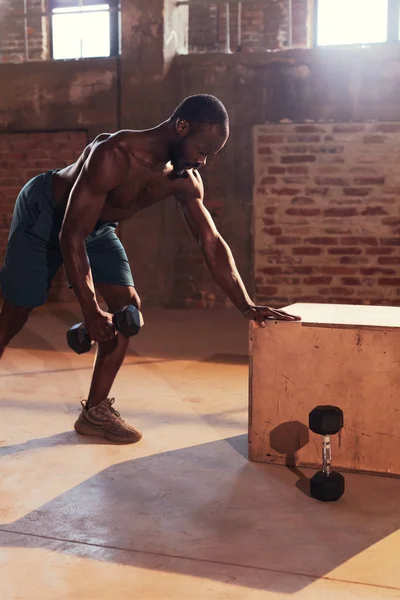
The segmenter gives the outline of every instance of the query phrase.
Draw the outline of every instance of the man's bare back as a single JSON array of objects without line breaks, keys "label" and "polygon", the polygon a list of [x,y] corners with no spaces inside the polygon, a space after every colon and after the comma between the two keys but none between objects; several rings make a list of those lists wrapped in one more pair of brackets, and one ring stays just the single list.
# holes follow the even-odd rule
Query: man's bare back
[{"label": "man's bare back", "polygon": [[199,173],[194,169],[187,170],[188,178],[170,178],[175,169],[171,161],[160,161],[157,156],[148,146],[154,136],[152,131],[127,131],[118,132],[113,134],[107,133],[100,134],[86,147],[77,161],[54,174],[53,181],[54,196],[61,209],[65,209],[72,189],[76,181],[88,162],[92,153],[101,146],[104,150],[116,156],[116,168],[123,170],[123,177],[116,187],[108,192],[103,206],[99,214],[99,222],[122,221],[127,220],[143,209],[174,195],[184,194],[202,197],[203,191],[201,178]]}]

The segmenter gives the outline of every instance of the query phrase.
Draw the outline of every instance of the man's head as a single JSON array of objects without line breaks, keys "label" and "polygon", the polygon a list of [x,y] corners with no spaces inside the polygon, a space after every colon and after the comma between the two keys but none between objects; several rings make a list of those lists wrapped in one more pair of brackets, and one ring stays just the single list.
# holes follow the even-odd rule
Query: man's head
[{"label": "man's head", "polygon": [[175,138],[171,148],[172,154],[171,160],[176,172],[181,172],[192,167],[197,169],[206,164],[207,157],[218,152],[225,144],[229,135],[229,117],[224,105],[214,96],[201,94],[187,97],[176,109],[170,119],[173,124]]}]

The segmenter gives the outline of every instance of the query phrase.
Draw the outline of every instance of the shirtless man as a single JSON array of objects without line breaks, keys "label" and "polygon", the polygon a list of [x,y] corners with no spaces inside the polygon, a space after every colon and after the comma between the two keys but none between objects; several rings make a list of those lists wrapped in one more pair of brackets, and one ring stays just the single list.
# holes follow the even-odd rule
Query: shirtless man
[{"label": "shirtless man", "polygon": [[[39,175],[26,184],[17,198],[12,219],[6,255],[0,275],[0,282],[4,298],[0,319],[0,358],[8,343],[24,326],[32,309],[46,302],[48,289],[57,270],[64,263],[69,281],[79,301],[89,337],[98,344],[91,384],[87,400],[82,401],[82,409],[74,429],[81,434],[100,436],[115,442],[130,443],[138,441],[143,435],[123,420],[112,405],[114,400],[107,397],[125,356],[129,340],[120,333],[116,333],[112,324],[112,314],[133,303],[140,310],[141,302],[135,288],[126,253],[115,231],[118,222],[129,219],[141,209],[174,195],[177,200],[189,227],[199,245],[210,273],[241,313],[265,326],[267,319],[296,320],[301,318],[264,306],[257,306],[250,298],[238,272],[230,249],[217,230],[210,214],[203,205],[203,185],[198,169],[206,164],[207,157],[220,151],[226,143],[229,133],[228,113],[222,103],[215,96],[195,95],[185,99],[167,120],[154,128],[142,131],[123,130],[113,134],[101,134],[87,146],[77,161],[68,167]],[[96,299],[96,288],[107,303],[107,312],[100,309]]]}]

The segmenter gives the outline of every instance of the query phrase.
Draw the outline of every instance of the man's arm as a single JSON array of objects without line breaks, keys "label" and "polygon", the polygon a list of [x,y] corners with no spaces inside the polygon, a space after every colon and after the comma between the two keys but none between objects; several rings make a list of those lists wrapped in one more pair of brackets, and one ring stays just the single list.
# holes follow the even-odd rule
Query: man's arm
[{"label": "man's arm", "polygon": [[214,279],[235,305],[246,317],[256,321],[264,327],[267,323],[267,319],[299,321],[301,317],[287,314],[284,310],[270,308],[266,306],[258,306],[250,298],[238,271],[231,251],[228,245],[219,233],[209,212],[203,204],[203,188],[200,175],[196,174],[196,182],[194,189],[190,187],[190,183],[184,183],[187,189],[176,195],[179,204],[190,230],[201,248],[206,263]]},{"label": "man's arm", "polygon": [[59,237],[61,249],[68,278],[80,303],[85,318],[100,310],[96,300],[94,284],[85,245],[85,239],[92,231],[98,219],[109,191],[119,184],[128,166],[126,157],[123,152],[106,142],[101,142],[93,148],[80,173],[71,191]]},{"label": "man's arm", "polygon": [[207,266],[214,279],[240,311],[244,313],[254,306],[254,302],[250,298],[236,266],[235,260],[229,247],[219,232],[209,212],[202,202],[202,185],[198,191],[197,197],[190,193],[183,193],[176,196],[185,219],[202,252]]}]

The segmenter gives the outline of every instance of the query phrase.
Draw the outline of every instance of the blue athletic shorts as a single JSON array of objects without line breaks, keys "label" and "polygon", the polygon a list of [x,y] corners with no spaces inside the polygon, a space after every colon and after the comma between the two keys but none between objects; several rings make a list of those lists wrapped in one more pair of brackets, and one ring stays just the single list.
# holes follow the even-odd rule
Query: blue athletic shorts
[{"label": "blue athletic shorts", "polygon": [[[49,288],[56,273],[61,266],[63,261],[58,238],[64,214],[57,209],[52,192],[52,170],[34,177],[22,188],[15,203],[4,262],[0,274],[0,284],[4,297],[13,304],[24,307],[38,307],[46,302]],[[118,223],[97,223],[94,230],[86,239],[86,249],[92,272],[94,283],[129,286],[135,286],[125,250],[115,231]]]}]

